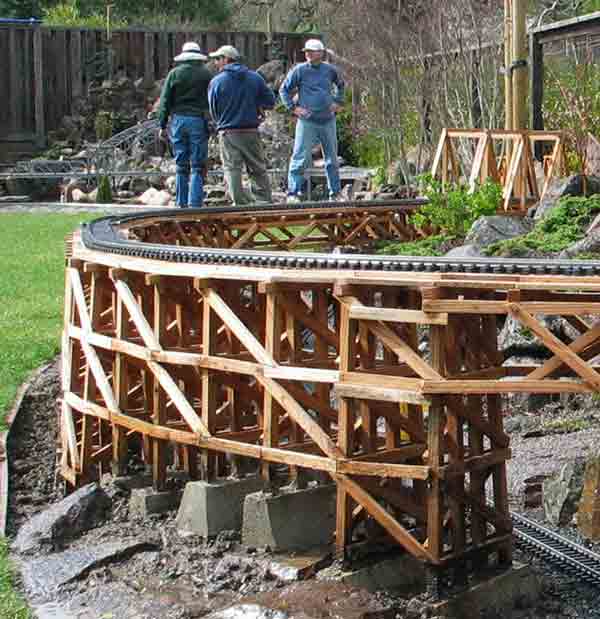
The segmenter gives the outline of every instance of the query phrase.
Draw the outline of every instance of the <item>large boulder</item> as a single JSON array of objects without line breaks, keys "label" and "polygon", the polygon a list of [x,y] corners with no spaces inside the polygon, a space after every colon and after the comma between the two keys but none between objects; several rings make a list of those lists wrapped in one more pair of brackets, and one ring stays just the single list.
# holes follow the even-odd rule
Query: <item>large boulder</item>
[{"label": "large boulder", "polygon": [[61,549],[66,543],[83,532],[95,527],[104,522],[111,507],[111,500],[95,482],[79,489],[64,499],[38,514],[21,527],[13,545],[14,550],[21,554],[27,554]]},{"label": "large boulder", "polygon": [[482,247],[498,242],[521,236],[526,234],[531,231],[532,226],[530,220],[518,217],[514,217],[496,215],[481,217],[473,224],[466,237],[465,244],[470,244]]},{"label": "large boulder", "polygon": [[[535,211],[534,218],[537,221],[545,218],[557,206],[560,199],[565,196],[579,196],[584,194],[584,178],[580,175],[573,175],[568,177],[551,179],[548,189],[544,197],[540,202]],[[600,193],[600,177],[596,176],[585,176],[585,188],[587,195]]]},{"label": "large boulder", "polygon": [[570,524],[577,509],[582,495],[586,463],[584,458],[578,458],[564,465],[557,476],[546,479],[543,483],[543,501],[545,516],[550,523],[556,526]]},{"label": "large boulder", "polygon": [[[506,358],[514,356],[521,357],[530,356],[538,359],[548,357],[550,353],[547,348],[530,329],[524,326],[512,316],[508,315],[498,337],[498,346]],[[540,323],[559,339],[568,344],[580,334],[565,320],[559,316],[546,315],[538,317]]]},{"label": "large boulder", "polygon": [[456,247],[448,251],[444,256],[447,257],[459,258],[476,257],[483,257],[484,255],[482,251],[480,246],[473,244],[468,244]]},{"label": "large boulder", "polygon": [[583,238],[577,241],[565,249],[559,254],[559,258],[572,258],[583,253],[600,253],[600,228],[596,227],[588,234]]}]

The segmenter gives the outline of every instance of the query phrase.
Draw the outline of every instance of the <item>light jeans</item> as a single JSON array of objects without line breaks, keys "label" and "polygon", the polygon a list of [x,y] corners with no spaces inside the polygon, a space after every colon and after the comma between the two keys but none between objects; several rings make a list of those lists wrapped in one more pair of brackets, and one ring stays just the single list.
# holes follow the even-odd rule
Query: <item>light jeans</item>
[{"label": "light jeans", "polygon": [[335,117],[324,123],[313,122],[308,119],[298,119],[296,126],[294,148],[290,164],[288,176],[288,195],[299,195],[303,193],[305,182],[304,173],[306,169],[312,165],[312,149],[315,144],[320,143],[323,151],[327,181],[330,196],[338,194],[341,188],[338,161],[338,148]]},{"label": "light jeans", "polygon": [[201,207],[204,199],[203,176],[202,170],[208,155],[208,130],[207,121],[199,116],[186,116],[174,114],[170,126],[171,139],[175,156],[176,170],[176,207]]}]

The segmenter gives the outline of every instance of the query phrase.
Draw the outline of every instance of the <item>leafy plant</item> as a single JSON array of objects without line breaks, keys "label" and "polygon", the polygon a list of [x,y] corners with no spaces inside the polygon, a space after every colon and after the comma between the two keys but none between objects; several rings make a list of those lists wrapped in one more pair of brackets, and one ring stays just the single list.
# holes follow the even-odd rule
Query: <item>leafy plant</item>
[{"label": "leafy plant", "polygon": [[501,186],[490,180],[479,186],[472,193],[465,185],[456,185],[443,188],[442,183],[434,179],[431,175],[427,174],[420,177],[423,187],[423,191],[429,202],[418,210],[411,218],[411,221],[418,229],[436,231],[446,235],[464,237],[472,225],[480,216],[495,215],[501,202],[502,192]]},{"label": "leafy plant", "polygon": [[560,252],[584,236],[586,229],[600,210],[600,194],[589,197],[568,197],[562,198],[558,206],[529,233],[522,236],[492,244],[485,248],[484,252],[488,255],[505,256],[523,256],[531,253],[548,254]]}]

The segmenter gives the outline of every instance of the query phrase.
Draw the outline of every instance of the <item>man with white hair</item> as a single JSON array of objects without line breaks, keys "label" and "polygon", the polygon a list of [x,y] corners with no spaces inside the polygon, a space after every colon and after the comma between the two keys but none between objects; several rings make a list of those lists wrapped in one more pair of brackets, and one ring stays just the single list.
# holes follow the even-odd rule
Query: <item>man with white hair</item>
[{"label": "man with white hair", "polygon": [[341,187],[339,173],[336,116],[344,101],[344,83],[336,67],[323,61],[326,49],[319,39],[309,39],[303,49],[307,62],[298,65],[289,72],[280,89],[280,96],[284,104],[297,118],[294,147],[288,174],[288,202],[299,202],[304,188],[304,171],[312,162],[312,149],[315,144],[321,144],[325,161],[325,168],[330,200],[338,200]]},{"label": "man with white hair", "polygon": [[158,115],[161,139],[167,139],[167,125],[171,116],[170,131],[176,166],[176,207],[201,207],[204,199],[203,171],[208,155],[208,140],[209,136],[208,123],[209,114],[208,97],[208,88],[212,75],[205,65],[207,59],[196,42],[185,42],[181,53],[174,58],[176,65],[166,77],[161,94]]}]

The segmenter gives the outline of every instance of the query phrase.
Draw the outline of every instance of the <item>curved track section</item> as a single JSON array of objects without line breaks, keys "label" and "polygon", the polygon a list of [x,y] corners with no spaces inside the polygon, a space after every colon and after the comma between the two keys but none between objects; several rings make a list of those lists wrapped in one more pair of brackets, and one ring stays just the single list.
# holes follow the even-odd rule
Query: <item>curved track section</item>
[{"label": "curved track section", "polygon": [[207,218],[238,214],[243,219],[251,220],[261,217],[267,222],[271,216],[274,226],[285,216],[305,212],[309,220],[318,212],[328,212],[332,214],[370,213],[380,210],[392,211],[395,217],[408,215],[423,204],[422,200],[319,203],[315,202],[299,204],[292,207],[277,204],[252,208],[211,208],[162,211],[151,215],[144,213],[119,217],[107,217],[83,225],[82,241],[88,249],[136,257],[176,262],[286,268],[352,270],[379,270],[396,272],[455,273],[481,274],[594,276],[600,274],[600,261],[541,259],[475,258],[392,256],[361,254],[332,253],[287,251],[251,250],[239,250],[208,246],[198,247],[146,242],[130,238],[123,234],[123,230],[157,221],[170,222],[201,221]]}]

